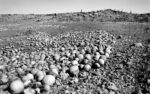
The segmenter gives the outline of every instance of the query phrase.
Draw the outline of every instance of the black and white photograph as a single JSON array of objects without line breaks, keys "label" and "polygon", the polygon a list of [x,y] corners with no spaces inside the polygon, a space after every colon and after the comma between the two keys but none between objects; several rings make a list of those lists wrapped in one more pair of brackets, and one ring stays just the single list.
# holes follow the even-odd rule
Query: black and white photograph
[{"label": "black and white photograph", "polygon": [[150,94],[150,0],[0,0],[0,94]]}]

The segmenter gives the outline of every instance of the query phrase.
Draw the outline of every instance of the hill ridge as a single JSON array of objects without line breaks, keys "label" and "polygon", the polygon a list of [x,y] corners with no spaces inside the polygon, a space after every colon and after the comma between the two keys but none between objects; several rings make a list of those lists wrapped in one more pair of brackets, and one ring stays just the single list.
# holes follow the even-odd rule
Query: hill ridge
[{"label": "hill ridge", "polygon": [[7,20],[9,21],[9,17],[11,19],[13,17],[17,16],[17,19],[22,20],[29,20],[34,19],[34,21],[39,22],[44,21],[42,20],[49,21],[56,21],[60,22],[67,21],[67,22],[71,21],[75,22],[80,21],[91,21],[108,22],[125,22],[123,21],[128,22],[150,22],[150,13],[139,14],[130,12],[126,12],[118,10],[106,9],[104,10],[100,10],[87,12],[83,12],[82,10],[79,12],[61,13],[45,14],[1,14],[0,17],[0,22]]}]

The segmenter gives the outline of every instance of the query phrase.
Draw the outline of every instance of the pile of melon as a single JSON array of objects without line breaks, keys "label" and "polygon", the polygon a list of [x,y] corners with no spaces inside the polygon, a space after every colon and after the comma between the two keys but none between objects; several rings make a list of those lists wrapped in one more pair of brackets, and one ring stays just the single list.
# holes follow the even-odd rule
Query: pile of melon
[{"label": "pile of melon", "polygon": [[[94,82],[94,75],[98,80],[99,88],[102,92],[106,92],[110,94],[115,94],[118,89],[116,85],[112,82],[105,79],[105,65],[110,62],[106,62],[111,58],[111,54],[113,51],[113,46],[115,43],[115,37],[105,31],[99,30],[101,31],[88,31],[84,32],[80,31],[72,32],[68,32],[57,36],[51,37],[46,41],[46,45],[40,50],[38,49],[30,52],[26,52],[21,50],[22,48],[4,48],[0,50],[0,87],[1,85],[0,91],[7,94],[11,93],[18,94],[22,93],[27,94],[43,94],[54,93],[56,89],[58,92],[56,93],[62,93],[61,90],[65,93],[83,93],[83,91],[72,90],[66,89],[74,85],[78,85],[80,87],[83,79],[88,81],[92,78]],[[89,91],[84,91],[87,92]]]}]

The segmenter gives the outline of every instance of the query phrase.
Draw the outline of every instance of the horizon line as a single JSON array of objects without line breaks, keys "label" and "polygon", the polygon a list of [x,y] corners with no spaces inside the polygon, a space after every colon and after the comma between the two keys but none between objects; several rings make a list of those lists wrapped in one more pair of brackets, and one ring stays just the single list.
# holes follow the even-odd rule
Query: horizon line
[{"label": "horizon line", "polygon": [[0,13],[0,15],[11,14],[12,15],[16,15],[14,14],[18,15],[16,14],[21,15],[25,15],[34,14],[38,15],[51,14],[59,14],[72,13],[78,13],[82,11],[83,12],[88,12],[97,11],[101,11],[110,10],[123,12],[135,14],[146,14],[150,13],[150,12],[146,12],[140,13],[134,12],[130,10],[131,11],[127,11],[123,9],[119,10],[120,9],[112,9],[108,8],[108,9],[95,10],[91,10],[85,11],[82,9],[79,11],[73,11],[61,12],[57,12],[43,13]]}]

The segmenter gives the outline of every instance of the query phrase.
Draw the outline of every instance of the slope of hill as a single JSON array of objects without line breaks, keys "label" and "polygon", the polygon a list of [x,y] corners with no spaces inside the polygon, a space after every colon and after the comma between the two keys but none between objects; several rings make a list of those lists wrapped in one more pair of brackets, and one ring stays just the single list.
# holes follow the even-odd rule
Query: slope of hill
[{"label": "slope of hill", "polygon": [[68,20],[69,21],[93,21],[108,22],[106,21],[117,22],[123,21],[130,22],[149,22],[150,20],[150,14],[146,13],[148,14],[139,14],[129,13],[121,11],[117,11],[109,9],[105,10],[96,11],[86,12],[82,12],[74,13],[70,13],[66,15],[67,14],[62,14],[63,17],[59,16],[61,15],[59,13],[58,16],[55,17],[60,21]]},{"label": "slope of hill", "polygon": [[16,20],[18,21],[19,20],[31,20],[39,22],[44,21],[59,21],[57,22],[68,21],[66,22],[71,21],[75,22],[80,21],[91,21],[108,22],[123,22],[121,21],[130,22],[150,22],[150,13],[142,14],[129,13],[121,11],[118,11],[110,9],[106,9],[106,10],[93,11],[89,12],[81,12],[83,11],[79,12],[67,13],[51,14],[31,14],[27,15],[19,14],[21,15],[13,14],[6,14],[0,15],[0,22],[6,21],[5,22],[9,21],[8,22]]}]

